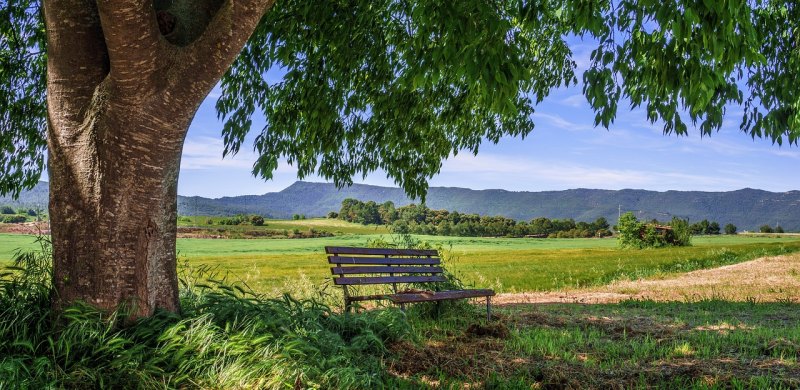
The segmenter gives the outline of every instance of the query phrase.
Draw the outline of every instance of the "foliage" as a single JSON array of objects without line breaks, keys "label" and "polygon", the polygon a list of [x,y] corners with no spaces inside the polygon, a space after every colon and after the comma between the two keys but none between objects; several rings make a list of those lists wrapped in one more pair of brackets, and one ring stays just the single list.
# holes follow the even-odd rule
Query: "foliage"
[{"label": "foliage", "polygon": [[253,215],[252,217],[251,215],[250,221],[253,226],[263,226],[265,222],[264,218],[262,216],[258,215]]},{"label": "foliage", "polygon": [[562,220],[543,218],[537,218],[529,222],[518,222],[513,219],[500,216],[485,216],[431,209],[424,205],[411,204],[397,208],[389,201],[379,205],[373,201],[362,202],[356,199],[348,198],[343,201],[338,217],[345,221],[366,224],[380,224],[391,225],[393,232],[401,234],[411,233],[429,235],[475,237],[519,237],[528,236],[562,238],[581,238],[610,236],[609,226],[605,217],[598,217],[594,223],[579,222],[569,219]]},{"label": "foliage", "polygon": [[727,223],[724,228],[725,234],[730,235],[736,234],[737,230],[737,227],[734,225],[730,223]]},{"label": "foliage", "polygon": [[673,216],[673,218],[669,225],[663,225],[656,221],[647,224],[639,221],[632,212],[627,212],[620,217],[617,227],[618,229],[618,242],[621,248],[631,248],[640,249],[653,247],[674,246],[685,246],[690,245],[691,236],[691,232],[687,221]]},{"label": "foliage", "polygon": [[2,206],[4,207],[0,208],[0,214],[7,214],[5,215],[11,214],[15,214],[15,210],[10,206]]},{"label": "foliage", "polygon": [[6,215],[1,218],[0,217],[0,222],[5,223],[22,223],[27,221],[27,217],[24,215]]},{"label": "foliage", "polygon": [[44,166],[45,134],[46,120],[45,87],[46,59],[44,53],[45,34],[36,0],[16,0],[7,2],[0,9],[0,130],[0,188],[0,194],[10,194],[15,197],[19,195],[22,189],[32,188],[38,181]]},{"label": "foliage", "polygon": [[711,222],[706,219],[693,224],[689,228],[691,234],[698,235],[715,235],[720,234],[720,227],[719,223],[715,221]]},{"label": "foliage", "polygon": [[[727,104],[744,104],[741,131],[779,143],[796,143],[800,130],[800,93],[790,87],[800,81],[800,52],[796,51],[800,8],[794,3],[774,0],[761,2],[688,2],[681,0],[658,2],[619,1],[493,2],[480,0],[449,2],[348,0],[311,3],[292,0],[278,2],[262,19],[243,51],[223,78],[217,108],[224,121],[225,154],[238,152],[255,115],[263,114],[267,124],[255,140],[259,156],[253,171],[263,177],[270,178],[281,156],[298,167],[300,178],[315,172],[341,186],[352,182],[352,176],[383,169],[412,196],[425,195],[427,178],[439,171],[442,160],[465,150],[476,154],[483,139],[496,142],[503,136],[526,136],[533,128],[531,112],[554,88],[576,83],[576,65],[565,39],[572,35],[588,35],[598,42],[583,78],[585,96],[596,113],[595,123],[608,127],[614,120],[621,100],[645,109],[649,121],[664,123],[664,133],[686,134],[687,118],[706,135],[720,128]],[[0,138],[0,193],[18,194],[20,189],[33,187],[43,168],[45,141],[45,90],[46,40],[38,1],[9,1],[0,18],[2,128],[7,129]],[[277,68],[284,71],[280,80],[266,78]]]},{"label": "foliage", "polygon": [[774,229],[769,225],[765,224],[766,225],[762,225],[759,227],[759,231],[762,233],[774,233]]},{"label": "foliage", "polygon": [[0,280],[0,387],[37,388],[382,388],[389,379],[383,364],[388,344],[407,337],[408,327],[404,316],[397,310],[379,310],[356,315],[335,314],[329,307],[312,300],[296,300],[286,295],[279,299],[265,299],[240,284],[232,284],[207,269],[186,272],[182,278],[181,298],[184,310],[180,315],[164,312],[129,323],[123,310],[105,314],[80,303],[57,314],[51,310],[50,257],[47,243],[42,241],[43,252],[18,254],[13,272],[3,274]]}]

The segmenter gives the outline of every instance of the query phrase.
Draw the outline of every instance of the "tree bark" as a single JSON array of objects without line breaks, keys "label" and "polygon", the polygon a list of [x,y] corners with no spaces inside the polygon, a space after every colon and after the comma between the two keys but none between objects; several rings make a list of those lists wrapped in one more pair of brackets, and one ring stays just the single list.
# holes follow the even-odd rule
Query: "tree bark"
[{"label": "tree bark", "polygon": [[50,134],[49,170],[51,179],[50,209],[54,255],[54,281],[57,293],[56,308],[75,301],[82,301],[103,309],[114,309],[121,305],[131,307],[135,316],[148,316],[157,308],[173,311],[179,311],[177,291],[176,258],[177,182],[185,130],[189,121],[161,119],[170,117],[153,105],[138,107],[117,105],[112,102],[104,101],[90,107],[87,115],[95,119],[78,130],[80,137],[67,138]]},{"label": "tree bark", "polygon": [[50,209],[54,264],[55,307],[59,309],[79,300],[108,311],[125,305],[134,317],[151,315],[156,309],[179,311],[176,259],[177,185],[183,143],[190,124],[200,104],[231,63],[273,0],[226,0],[197,37],[187,37],[186,46],[175,46],[161,35],[152,0],[101,0],[96,3],[83,0],[44,1],[48,59],[48,169],[50,181]]}]

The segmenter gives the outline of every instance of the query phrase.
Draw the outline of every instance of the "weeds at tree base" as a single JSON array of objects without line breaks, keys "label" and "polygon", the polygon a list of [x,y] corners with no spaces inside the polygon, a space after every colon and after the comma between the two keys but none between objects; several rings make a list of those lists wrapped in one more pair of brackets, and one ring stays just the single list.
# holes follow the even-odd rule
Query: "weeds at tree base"
[{"label": "weeds at tree base", "polygon": [[369,388],[382,387],[387,378],[382,364],[389,350],[385,345],[408,338],[409,328],[405,316],[398,310],[382,310],[347,316],[334,313],[329,307],[312,300],[296,300],[285,294],[281,299],[267,299],[254,294],[244,286],[210,278],[201,279],[202,272],[194,274],[195,279],[184,279],[181,294],[183,313],[179,315],[165,312],[127,324],[125,312],[103,313],[85,305],[74,305],[57,314],[50,308],[49,244],[41,240],[43,251],[33,254],[17,254],[14,269],[3,275],[0,284],[0,388],[40,389],[45,388]]}]

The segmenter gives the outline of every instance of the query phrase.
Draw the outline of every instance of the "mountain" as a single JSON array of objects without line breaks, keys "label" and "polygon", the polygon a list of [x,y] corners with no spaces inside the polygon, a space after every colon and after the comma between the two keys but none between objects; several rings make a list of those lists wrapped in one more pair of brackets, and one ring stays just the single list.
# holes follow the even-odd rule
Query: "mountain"
[{"label": "mountain", "polygon": [[[529,220],[540,216],[559,219],[572,218],[578,221],[592,221],[601,216],[613,222],[617,220],[619,211],[634,211],[638,218],[644,220],[654,219],[668,220],[676,216],[695,222],[706,218],[723,224],[732,223],[742,230],[756,230],[762,224],[780,224],[785,230],[800,231],[800,191],[777,193],[747,188],[728,192],[673,191],[661,192],[629,189],[621,190],[572,189],[563,191],[519,192],[500,190],[476,190],[448,187],[431,187],[426,202],[429,208],[487,215],[500,215],[520,220]],[[276,218],[288,218],[295,214],[304,214],[308,216],[322,216],[331,211],[338,211],[344,198],[352,198],[380,203],[391,200],[398,207],[414,202],[405,196],[401,189],[357,184],[338,190],[333,184],[298,181],[282,191],[258,196],[243,196],[212,199],[197,197],[179,197],[179,211],[180,215],[229,215],[239,213],[254,213]]]},{"label": "mountain", "polygon": [[22,191],[19,198],[15,200],[9,196],[0,196],[0,206],[11,206],[15,209],[21,208],[32,209],[38,209],[36,208],[46,209],[48,204],[49,196],[49,182],[40,181],[31,190]]},{"label": "mountain", "polygon": [[[563,191],[519,192],[500,190],[476,190],[448,187],[431,187],[428,193],[427,204],[430,208],[486,215],[500,215],[520,220],[528,220],[538,217],[559,218],[572,218],[578,221],[592,221],[601,216],[616,222],[619,211],[634,211],[639,219],[647,220],[651,219],[668,220],[674,215],[694,222],[707,219],[723,224],[732,223],[741,230],[757,230],[760,225],[767,224],[774,226],[779,223],[787,231],[800,231],[800,191],[776,193],[748,188],[729,192],[670,191],[662,192],[629,189],[621,190],[572,189]],[[320,216],[339,210],[343,199],[350,198],[380,203],[391,201],[400,206],[412,203],[401,189],[357,184],[340,190],[332,184],[298,181],[280,192],[246,196],[226,197],[215,199],[178,196],[179,215],[213,215],[256,214],[274,218],[288,218],[295,214],[303,214],[309,217]],[[46,205],[48,185],[42,182],[32,190],[23,193],[18,201],[13,202],[6,198],[0,198],[0,205],[12,204],[16,207],[34,207],[38,204]]]}]

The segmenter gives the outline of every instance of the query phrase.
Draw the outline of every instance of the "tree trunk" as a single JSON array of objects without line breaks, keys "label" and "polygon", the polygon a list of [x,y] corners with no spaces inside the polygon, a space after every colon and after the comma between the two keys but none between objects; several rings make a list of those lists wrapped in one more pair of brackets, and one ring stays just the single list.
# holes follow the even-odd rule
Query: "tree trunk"
[{"label": "tree trunk", "polygon": [[[59,309],[76,301],[82,301],[102,309],[112,310],[125,305],[134,317],[151,315],[158,308],[175,312],[179,310],[176,262],[177,184],[183,142],[191,120],[202,101],[228,68],[274,0],[181,0],[188,12],[170,14],[171,9],[155,9],[153,0],[42,0],[47,37],[48,168],[50,181],[50,212],[54,262],[55,308]],[[171,28],[187,23],[193,27],[178,34]]]},{"label": "tree trunk", "polygon": [[50,209],[54,255],[54,281],[58,295],[55,301],[56,308],[75,301],[82,301],[103,309],[113,309],[121,305],[133,309],[133,316],[148,316],[157,308],[173,311],[179,311],[176,266],[177,183],[183,139],[189,121],[174,120],[170,112],[150,104],[137,107],[114,104],[113,100],[97,99],[85,115],[87,119],[76,129],[60,129],[59,134],[68,133],[72,138],[50,133],[49,173],[51,178]]}]

